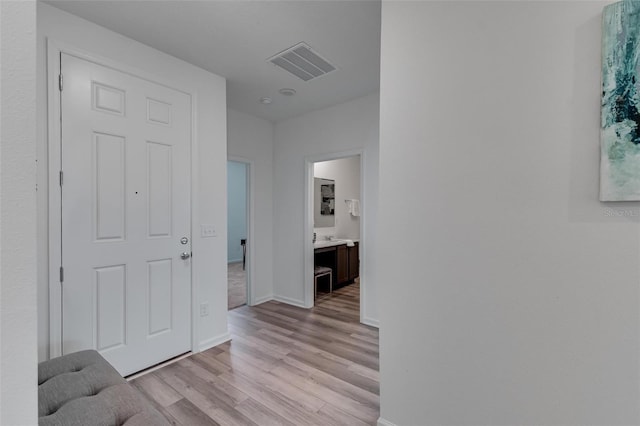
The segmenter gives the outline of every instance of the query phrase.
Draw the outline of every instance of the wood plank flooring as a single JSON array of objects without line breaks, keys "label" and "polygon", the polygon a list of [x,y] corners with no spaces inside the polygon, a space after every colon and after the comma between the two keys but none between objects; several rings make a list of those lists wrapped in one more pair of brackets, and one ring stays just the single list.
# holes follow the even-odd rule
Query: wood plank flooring
[{"label": "wood plank flooring", "polygon": [[242,262],[237,262],[233,263],[228,263],[228,309],[230,310],[246,304],[247,298],[246,289],[247,285],[246,281],[247,277],[246,271],[242,269]]},{"label": "wood plank flooring", "polygon": [[194,426],[203,425],[375,425],[379,414],[378,329],[359,324],[359,284],[355,283],[339,290],[317,302],[313,309],[309,310],[271,301],[254,307],[244,306],[229,312],[229,326],[232,337],[231,341],[149,373],[131,381],[174,425]]}]

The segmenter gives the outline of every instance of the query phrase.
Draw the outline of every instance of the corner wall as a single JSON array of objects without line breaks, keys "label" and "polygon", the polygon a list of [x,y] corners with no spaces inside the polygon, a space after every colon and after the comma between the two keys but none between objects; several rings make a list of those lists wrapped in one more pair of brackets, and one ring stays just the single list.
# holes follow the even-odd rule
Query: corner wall
[{"label": "corner wall", "polygon": [[381,315],[381,424],[460,425],[640,425],[640,318],[639,313],[640,203],[599,203],[598,198],[599,164],[601,11],[608,2],[470,2],[382,2],[380,189],[379,246],[387,248],[378,280],[394,285],[380,286]]},{"label": "corner wall", "polygon": [[257,304],[270,300],[273,296],[273,125],[269,121],[244,113],[228,109],[227,121],[228,125],[228,154],[231,159],[241,159],[251,162],[250,178],[254,183],[253,193],[249,195],[253,200],[252,211],[248,214],[253,215],[254,227],[247,243],[248,255],[254,254],[253,259],[249,258],[252,290],[250,304]]},{"label": "corner wall", "polygon": [[361,258],[366,257],[361,277],[364,294],[364,307],[363,320],[370,324],[378,324],[378,288],[380,281],[376,274],[378,182],[378,131],[379,97],[376,93],[345,103],[275,123],[274,150],[274,231],[274,295],[281,300],[304,306],[304,220],[306,161],[308,157],[360,149],[364,150],[363,165],[366,174],[362,183],[363,198],[366,204],[361,216],[366,240],[361,245]]},{"label": "corner wall", "polygon": [[36,172],[35,168],[36,152],[36,92],[35,77],[36,63],[35,46],[36,16],[35,1],[1,1],[0,6],[1,125],[0,166],[0,425],[37,425],[37,342],[36,223]]},{"label": "corner wall", "polygon": [[[38,21],[37,25],[38,139],[37,143],[38,175],[38,308],[39,357],[42,361],[48,358],[49,346],[48,278],[47,175],[47,79],[46,66],[47,38],[124,64],[155,76],[160,80],[179,84],[180,88],[196,94],[197,103],[194,118],[198,151],[191,154],[197,159],[197,174],[193,191],[194,217],[197,221],[196,228],[201,224],[213,224],[217,233],[216,238],[202,238],[199,233],[192,235],[192,249],[194,253],[192,275],[193,287],[199,298],[198,303],[209,302],[209,316],[203,317],[198,316],[196,321],[198,334],[194,343],[201,349],[220,343],[228,338],[227,325],[227,277],[226,250],[227,246],[226,175],[226,88],[224,79],[206,71],[51,6],[38,2],[37,7]],[[193,310],[198,313],[198,306],[193,306]]]}]

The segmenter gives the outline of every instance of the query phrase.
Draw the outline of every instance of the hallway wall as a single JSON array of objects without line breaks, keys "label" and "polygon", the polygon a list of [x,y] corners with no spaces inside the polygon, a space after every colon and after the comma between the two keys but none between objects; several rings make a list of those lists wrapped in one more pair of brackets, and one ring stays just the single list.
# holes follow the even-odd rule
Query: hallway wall
[{"label": "hallway wall", "polygon": [[305,189],[305,159],[314,155],[336,153],[357,149],[364,150],[363,161],[365,173],[362,189],[362,219],[366,238],[360,245],[362,263],[361,278],[363,293],[362,304],[364,308],[363,321],[372,325],[378,325],[378,289],[381,283],[377,278],[377,225],[378,187],[378,138],[379,96],[377,93],[342,104],[279,122],[275,124],[274,153],[274,234],[273,252],[274,256],[274,295],[280,300],[304,306],[304,248],[303,244]]},{"label": "hallway wall", "polygon": [[0,146],[0,419],[1,425],[33,425],[38,423],[37,364],[37,327],[36,224],[36,86],[35,82],[36,64],[36,15],[35,2],[0,1],[0,53],[2,97],[0,101],[0,133],[2,142]]},{"label": "hallway wall", "polygon": [[254,228],[249,230],[250,238],[247,248],[248,254],[254,252],[254,258],[250,261],[252,274],[250,278],[252,290],[250,303],[255,304],[270,300],[273,296],[273,163],[273,124],[266,120],[258,118],[248,114],[228,109],[227,119],[228,133],[228,155],[232,158],[240,158],[246,161],[251,161],[251,177],[254,187],[251,196],[253,200],[252,210],[249,214],[253,217]]},{"label": "hallway wall", "polygon": [[[37,133],[38,183],[38,308],[39,359],[47,359],[49,355],[49,321],[48,182],[49,176],[47,143],[47,43],[61,43],[92,54],[99,58],[106,58],[155,76],[196,94],[195,115],[197,150],[193,155],[196,172],[192,195],[196,208],[192,213],[196,230],[192,232],[192,287],[198,298],[196,305],[203,301],[209,303],[209,316],[197,316],[194,321],[198,326],[194,339],[196,346],[203,348],[228,338],[226,295],[227,291],[226,234],[227,211],[226,206],[226,84],[225,79],[87,21],[38,1],[37,6],[37,106],[38,120]],[[212,224],[218,235],[213,238],[201,237],[200,224]]]},{"label": "hallway wall", "polygon": [[379,270],[380,287],[381,313],[381,415],[385,425],[640,425],[640,268],[640,202],[599,203],[601,20],[603,7],[610,2],[536,1],[434,2],[382,2],[382,51],[380,171],[380,246],[385,248],[384,267]]}]

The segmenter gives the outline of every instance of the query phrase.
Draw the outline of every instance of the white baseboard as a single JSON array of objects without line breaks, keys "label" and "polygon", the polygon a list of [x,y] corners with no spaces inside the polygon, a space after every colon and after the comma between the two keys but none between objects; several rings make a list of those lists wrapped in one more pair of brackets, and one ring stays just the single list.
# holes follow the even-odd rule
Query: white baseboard
[{"label": "white baseboard", "polygon": [[229,332],[223,334],[210,339],[205,340],[199,343],[199,351],[204,351],[211,348],[228,341],[231,340],[231,336]]},{"label": "white baseboard", "polygon": [[362,318],[360,323],[370,326],[377,328],[380,328],[379,320],[374,319],[370,318]]},{"label": "white baseboard", "polygon": [[274,300],[274,299],[273,295],[267,295],[253,300],[252,305],[250,306],[255,306],[269,301]]},{"label": "white baseboard", "polygon": [[232,259],[227,261],[227,264],[242,263],[242,258],[238,258],[240,259]]},{"label": "white baseboard", "polygon": [[395,424],[381,417],[379,417],[377,421],[377,426],[396,426]]},{"label": "white baseboard", "polygon": [[276,296],[278,295],[274,296],[273,295],[273,300],[295,306],[303,308],[308,308],[305,305],[304,301],[302,301],[282,296]]}]

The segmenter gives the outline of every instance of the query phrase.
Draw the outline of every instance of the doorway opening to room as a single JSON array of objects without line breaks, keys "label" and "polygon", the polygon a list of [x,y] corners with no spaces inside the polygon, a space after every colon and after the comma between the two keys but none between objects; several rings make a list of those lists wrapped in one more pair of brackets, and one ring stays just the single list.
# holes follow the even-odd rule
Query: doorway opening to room
[{"label": "doorway opening to room", "polygon": [[230,310],[247,304],[249,299],[248,255],[247,247],[250,242],[248,236],[249,225],[248,220],[249,202],[249,164],[239,161],[231,161],[227,162],[227,218],[228,288],[228,309]]},{"label": "doorway opening to room", "polygon": [[311,269],[312,280],[307,287],[310,300],[314,306],[327,308],[342,315],[353,316],[359,319],[361,310],[360,265],[362,199],[361,168],[361,154],[352,154],[313,161],[309,163],[309,208],[308,220],[312,235]]}]

